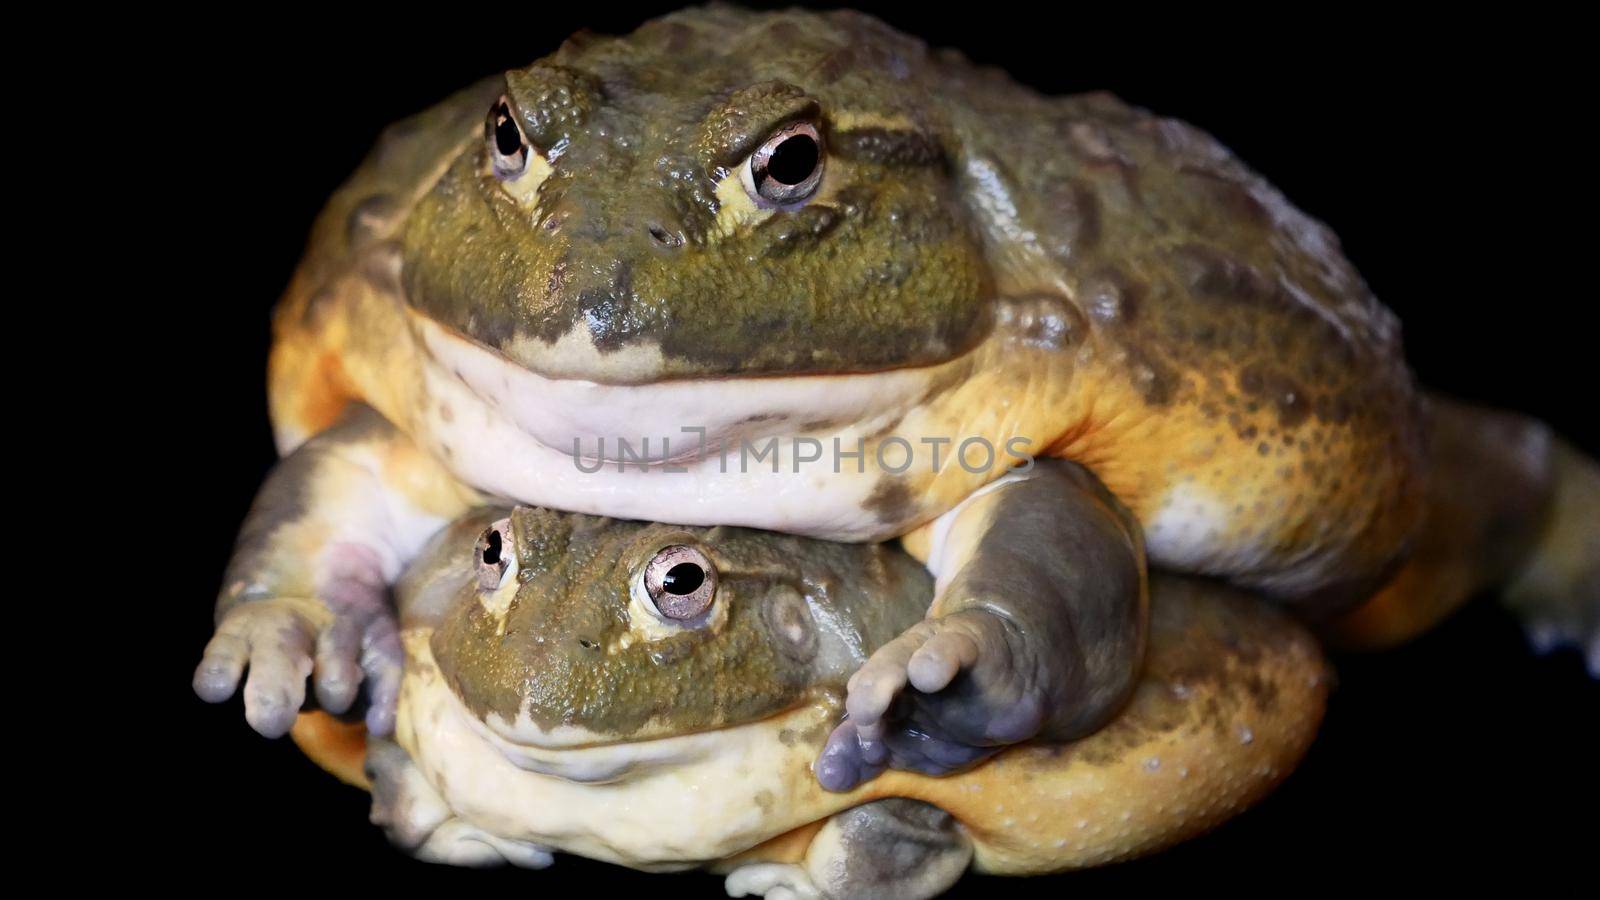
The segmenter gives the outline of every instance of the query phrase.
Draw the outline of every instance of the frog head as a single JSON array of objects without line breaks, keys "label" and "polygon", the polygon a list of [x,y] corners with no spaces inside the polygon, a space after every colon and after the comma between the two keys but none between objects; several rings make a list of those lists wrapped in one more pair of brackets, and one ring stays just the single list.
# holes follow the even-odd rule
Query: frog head
[{"label": "frog head", "polygon": [[483,530],[469,560],[473,573],[439,618],[431,640],[432,654],[445,681],[474,717],[509,743],[548,749],[588,747],[694,734],[764,719],[803,705],[824,691],[838,692],[868,653],[920,618],[933,592],[929,575],[906,554],[877,545],[847,545],[737,528],[681,528],[520,507]]},{"label": "frog head", "polygon": [[963,207],[950,146],[931,98],[930,57],[923,45],[863,16],[757,15],[713,8],[668,17],[623,38],[575,37],[549,58],[505,75],[504,93],[486,110],[483,132],[470,139],[406,225],[404,280],[409,304],[425,318],[541,376],[625,385],[692,377],[872,372],[944,362],[972,347],[988,331],[990,283],[979,237]]}]

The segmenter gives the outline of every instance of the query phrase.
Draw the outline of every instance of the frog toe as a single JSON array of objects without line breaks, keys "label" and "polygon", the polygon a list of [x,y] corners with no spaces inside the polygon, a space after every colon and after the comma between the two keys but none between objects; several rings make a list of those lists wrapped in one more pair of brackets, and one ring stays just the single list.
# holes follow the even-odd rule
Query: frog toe
[{"label": "frog toe", "polygon": [[882,758],[876,764],[868,760],[854,723],[846,720],[835,728],[829,737],[814,766],[815,778],[824,789],[833,792],[845,792],[874,777],[884,769]]},{"label": "frog toe", "polygon": [[349,710],[356,698],[362,679],[362,671],[358,661],[360,636],[356,624],[348,620],[340,619],[318,636],[314,665],[313,679],[314,691],[318,704],[325,710],[337,716]]},{"label": "frog toe", "polygon": [[1010,626],[999,616],[980,610],[968,610],[921,622],[878,650],[849,681],[846,707],[850,718],[832,733],[816,764],[817,781],[827,790],[845,791],[889,768],[939,776],[960,771],[997,752],[1001,747],[1037,736],[1046,717],[1045,691],[1028,677],[1036,668],[1026,647],[1013,647]]},{"label": "frog toe", "polygon": [[848,681],[846,707],[851,720],[866,734],[872,735],[880,722],[889,714],[896,699],[908,684],[908,662],[930,634],[925,623],[921,623],[876,651]]},{"label": "frog toe", "polygon": [[208,644],[194,674],[192,684],[195,693],[204,701],[210,703],[218,703],[228,700],[235,692],[249,656],[249,647],[246,641],[232,634],[217,633]]},{"label": "frog toe", "polygon": [[266,663],[252,662],[251,673],[247,679],[244,695],[245,717],[250,726],[264,737],[277,738],[288,733],[305,700],[305,667],[294,665],[286,660],[273,659]]},{"label": "frog toe", "polygon": [[946,687],[963,668],[968,668],[976,662],[980,651],[978,644],[971,635],[954,631],[941,631],[931,637],[913,653],[907,665],[907,675],[912,686],[923,693],[933,693]]},{"label": "frog toe", "polygon": [[369,705],[364,718],[370,733],[378,735],[387,735],[393,732],[404,663],[404,653],[395,624],[392,620],[385,618],[372,623],[366,634],[361,660],[361,667],[366,680]]},{"label": "frog toe", "polygon": [[237,684],[239,673],[247,669],[243,693],[246,720],[256,731],[271,739],[287,734],[306,699],[306,678],[313,670],[313,630],[308,622],[287,603],[259,601],[237,607],[225,617],[206,650],[195,677],[195,689],[203,699],[216,703],[228,698]]}]

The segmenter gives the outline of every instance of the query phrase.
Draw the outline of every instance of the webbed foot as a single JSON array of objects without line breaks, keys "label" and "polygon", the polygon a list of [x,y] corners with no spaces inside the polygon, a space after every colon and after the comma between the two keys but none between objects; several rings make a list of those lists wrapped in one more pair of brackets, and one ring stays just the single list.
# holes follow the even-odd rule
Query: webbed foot
[{"label": "webbed foot", "polygon": [[887,900],[920,900],[941,894],[958,881],[970,863],[974,851],[949,814],[935,806],[904,798],[892,798],[864,804],[833,816],[814,836],[802,864],[756,863],[730,872],[725,885],[729,896],[761,895],[771,900],[842,900],[859,896]]},{"label": "webbed foot", "polygon": [[1019,628],[1005,617],[983,609],[969,609],[920,623],[879,649],[848,682],[847,718],[830,736],[815,765],[818,781],[829,791],[847,791],[889,767],[940,776],[963,769],[1009,745],[1035,736],[1045,720],[1049,695],[1036,651]]},{"label": "webbed foot", "polygon": [[265,737],[278,737],[288,732],[306,700],[306,678],[310,676],[317,705],[336,716],[350,711],[365,685],[365,722],[371,734],[384,735],[393,731],[403,658],[395,617],[384,602],[349,603],[332,610],[320,600],[274,598],[239,601],[224,613],[193,677],[193,689],[203,700],[217,704],[233,696],[243,675],[246,721]]},{"label": "webbed foot", "polygon": [[1590,676],[1600,680],[1600,465],[1567,445],[1557,442],[1553,455],[1552,489],[1553,501],[1542,532],[1528,559],[1506,588],[1505,603],[1520,619],[1531,644],[1542,653],[1564,647],[1576,647],[1583,654]]}]

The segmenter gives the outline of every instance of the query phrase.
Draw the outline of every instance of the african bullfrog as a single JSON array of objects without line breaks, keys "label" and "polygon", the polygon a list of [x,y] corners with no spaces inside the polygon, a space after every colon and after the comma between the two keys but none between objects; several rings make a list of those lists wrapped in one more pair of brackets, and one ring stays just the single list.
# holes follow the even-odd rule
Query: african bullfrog
[{"label": "african bullfrog", "polygon": [[1023,875],[1093,865],[1151,852],[1219,823],[1263,795],[1294,767],[1316,733],[1332,678],[1313,636],[1284,613],[1214,581],[1161,576],[1153,578],[1149,661],[1131,702],[1105,729],[1073,743],[1019,745],[965,773],[940,779],[892,771],[846,794],[824,791],[809,768],[841,714],[847,680],[870,654],[922,619],[935,587],[924,567],[892,545],[843,544],[733,527],[679,527],[520,507],[480,509],[449,526],[417,559],[397,590],[406,660],[395,740],[372,738],[364,756],[338,748],[332,721],[303,720],[294,734],[313,756],[374,790],[373,817],[399,846],[427,860],[466,864],[548,865],[553,851],[571,852],[653,871],[704,865],[727,873],[729,893],[800,897],[920,897],[942,892],[967,869]]},{"label": "african bullfrog", "polygon": [[[1133,693],[1148,637],[1148,570],[1200,573],[1263,593],[1310,619],[1328,620],[1377,595],[1340,629],[1355,642],[1399,641],[1481,587],[1516,581],[1531,599],[1521,608],[1553,638],[1587,642],[1600,661],[1596,509],[1573,499],[1600,485],[1594,466],[1528,423],[1420,397],[1403,359],[1399,325],[1341,253],[1336,238],[1203,132],[1099,94],[1050,98],[854,12],[752,12],[713,6],[669,15],[620,38],[581,34],[535,64],[490,78],[391,128],[323,212],[275,318],[268,399],[282,462],[263,486],[228,570],[195,688],[208,701],[231,697],[248,665],[244,714],[263,735],[284,734],[307,699],[338,713],[365,697],[369,730],[390,733],[404,653],[386,592],[432,534],[473,506],[496,498],[582,513],[701,526],[734,524],[852,543],[898,538],[936,577],[926,615],[876,650],[847,688],[850,719],[830,740],[823,786],[843,792],[880,767],[950,772],[1017,740],[1082,738],[1106,723]],[[1442,464],[1451,483],[1485,486],[1432,508],[1428,482]]]}]

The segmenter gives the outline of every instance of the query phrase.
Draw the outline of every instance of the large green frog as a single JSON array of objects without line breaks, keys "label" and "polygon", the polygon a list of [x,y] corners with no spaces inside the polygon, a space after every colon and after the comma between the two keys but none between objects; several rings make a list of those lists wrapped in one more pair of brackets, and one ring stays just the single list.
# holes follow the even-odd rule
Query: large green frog
[{"label": "large green frog", "polygon": [[847,679],[870,654],[925,616],[934,581],[914,559],[887,545],[842,544],[739,528],[672,527],[521,507],[476,511],[455,522],[423,551],[396,590],[407,657],[395,739],[343,747],[331,719],[305,718],[294,734],[316,759],[373,788],[373,817],[401,847],[425,859],[462,864],[547,865],[556,849],[652,870],[704,865],[728,873],[729,893],[781,897],[924,897],[939,893],[968,869],[1022,875],[1093,865],[1151,852],[1220,822],[1259,798],[1292,769],[1314,737],[1332,679],[1314,638],[1285,614],[1213,581],[1159,576],[1152,580],[1150,659],[1130,704],[1102,731],[1067,745],[1020,745],[963,774],[938,779],[894,771],[843,794],[820,789],[809,768],[841,713]]},{"label": "large green frog", "polygon": [[[937,578],[928,614],[878,650],[849,685],[850,721],[834,735],[823,783],[843,791],[883,766],[945,772],[1023,738],[1074,739],[1103,725],[1133,690],[1147,634],[1147,564],[1248,585],[1310,616],[1329,616],[1398,583],[1355,632],[1388,640],[1420,627],[1474,589],[1519,575],[1553,635],[1595,643],[1597,534],[1593,506],[1569,501],[1542,532],[1552,502],[1600,484],[1592,463],[1557,449],[1537,425],[1453,409],[1448,441],[1429,450],[1427,414],[1403,362],[1398,325],[1341,254],[1336,239],[1201,131],[1100,95],[1049,98],[854,13],[754,12],[716,7],[675,13],[621,38],[578,36],[533,65],[494,77],[391,129],[323,213],[276,317],[269,400],[284,461],[268,481],[239,541],[195,688],[209,700],[230,697],[246,668],[245,715],[265,735],[287,731],[312,684],[319,705],[340,712],[366,692],[372,731],[390,731],[402,655],[384,592],[433,532],[486,497],[640,520],[752,526],[848,542],[901,537]],[[1430,515],[1425,483],[1438,459],[1486,489]],[[1435,552],[1403,570],[1411,546]],[[1429,527],[1466,539],[1430,540]]]}]

